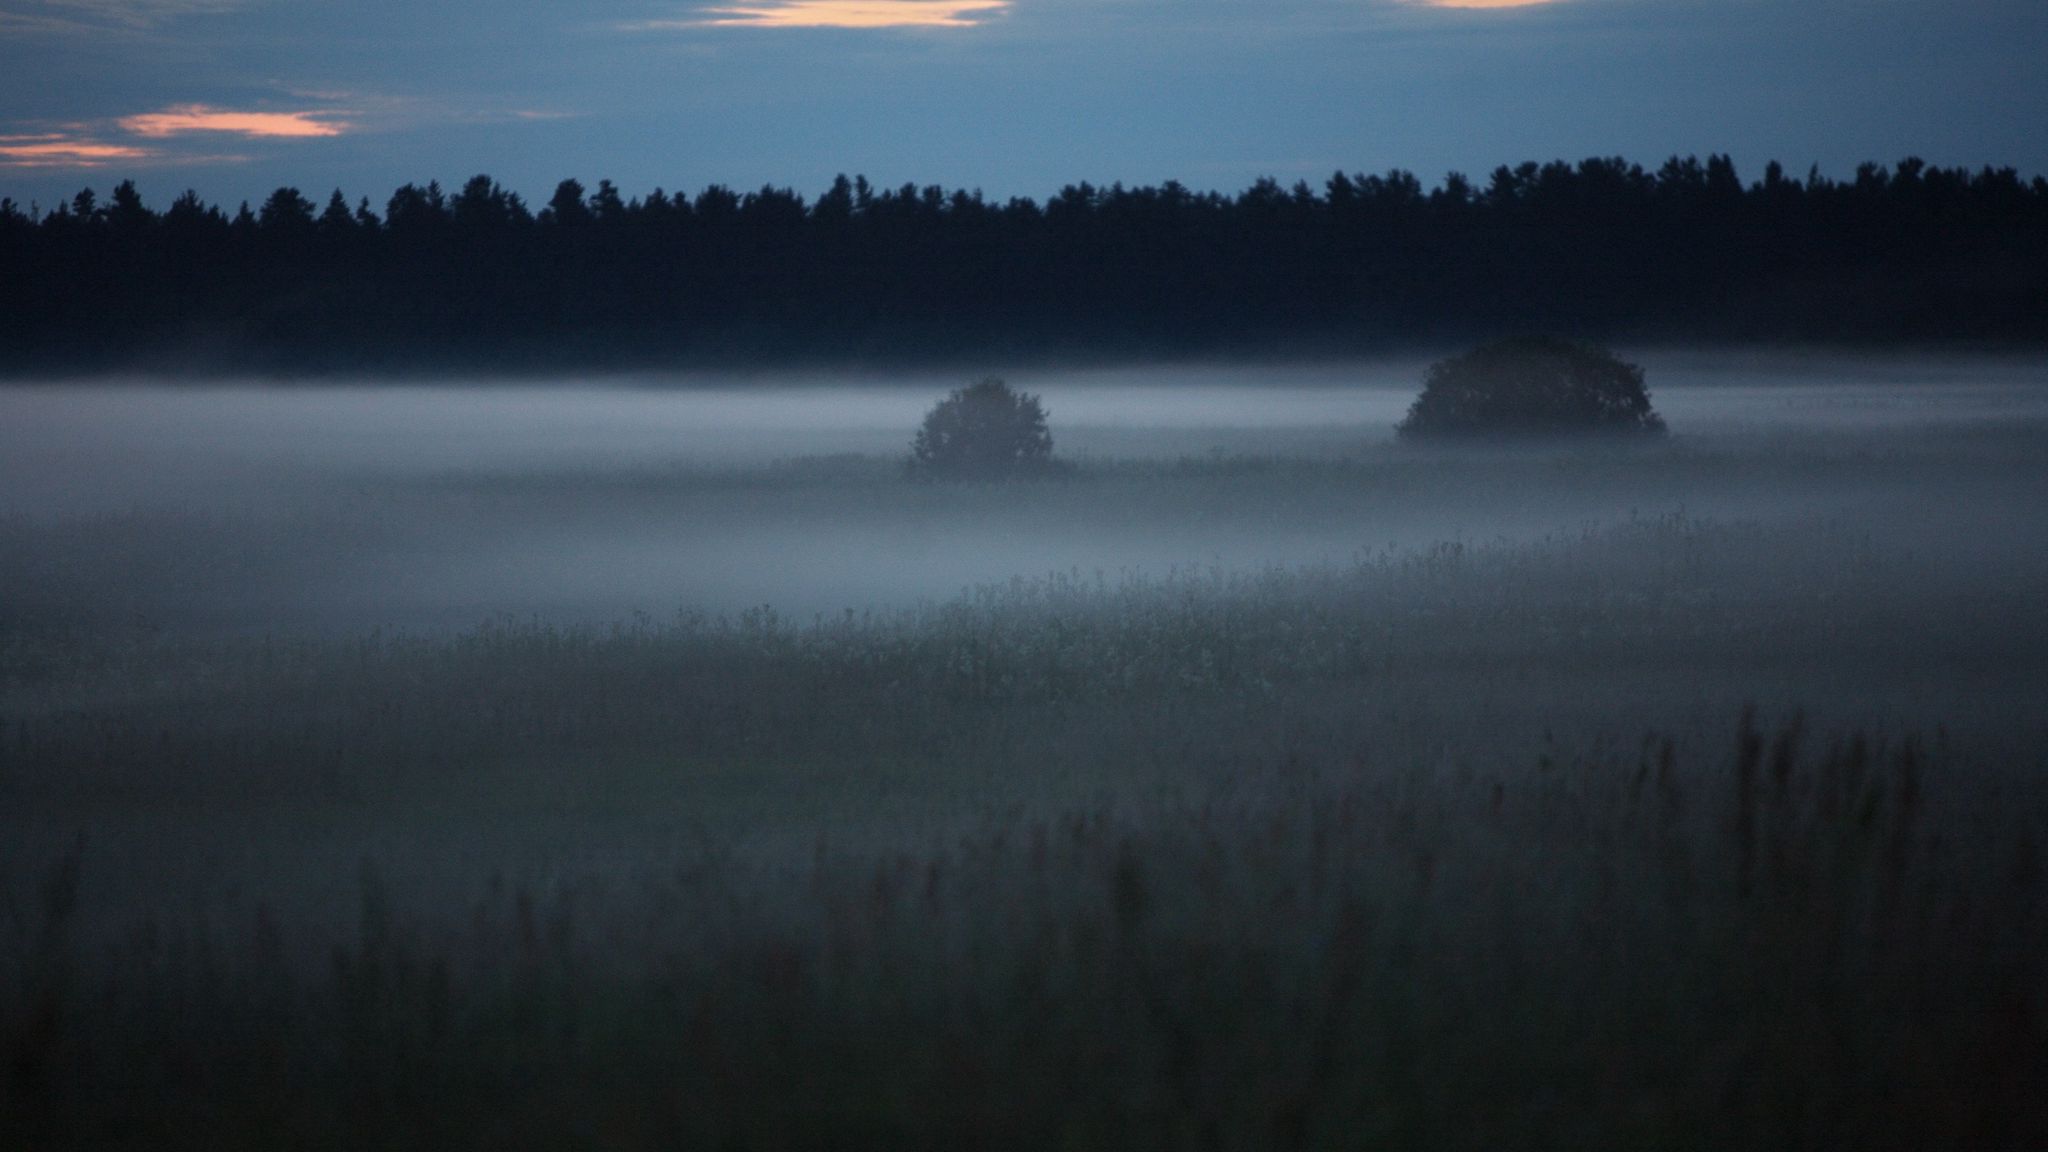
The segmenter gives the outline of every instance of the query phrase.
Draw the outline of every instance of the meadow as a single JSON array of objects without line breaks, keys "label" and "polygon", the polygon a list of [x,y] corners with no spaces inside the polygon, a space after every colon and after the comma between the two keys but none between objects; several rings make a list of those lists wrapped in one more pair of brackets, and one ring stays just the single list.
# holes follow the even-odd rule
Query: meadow
[{"label": "meadow", "polygon": [[[754,445],[676,452],[645,429],[663,394],[608,395],[640,439],[589,431],[463,456],[459,397],[389,394],[381,404],[457,413],[411,456],[370,431],[235,458],[218,423],[150,422],[157,440],[202,447],[67,483],[60,448],[17,437],[0,540],[0,1140],[11,1147],[758,1148],[2034,1148],[2048,1135],[2048,608],[2048,397],[2037,365],[1883,367],[1789,384],[1754,365],[1664,364],[1670,444],[1419,450],[1386,441],[1387,396],[1307,382],[1282,392],[1216,390],[1209,418],[1150,419],[1103,386],[1048,399],[1074,469],[1048,482],[950,487],[906,480],[891,423],[915,398]],[[107,427],[73,397],[12,427]],[[569,404],[523,392],[489,411]]]}]

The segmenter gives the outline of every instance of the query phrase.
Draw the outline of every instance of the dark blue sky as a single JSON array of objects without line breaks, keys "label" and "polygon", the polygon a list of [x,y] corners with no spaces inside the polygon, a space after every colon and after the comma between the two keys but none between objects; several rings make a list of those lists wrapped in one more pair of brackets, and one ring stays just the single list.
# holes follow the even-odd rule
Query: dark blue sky
[{"label": "dark blue sky", "polygon": [[1319,182],[1333,170],[1413,169],[1432,184],[1451,168],[1479,175],[1501,162],[1620,154],[1652,166],[1673,153],[1731,152],[1752,179],[1767,158],[1845,176],[1861,159],[2048,168],[2048,4],[2040,0],[1565,0],[1449,8],[1423,0],[602,0],[503,0],[486,5],[397,0],[315,5],[292,0],[0,0],[0,194],[44,202],[131,176],[159,208],[185,186],[229,204],[290,183],[320,198],[337,185],[380,206],[396,184],[490,173],[537,202],[564,176],[614,178],[627,193],[777,183],[814,195],[837,172],[1041,197],[1072,181],[1158,183],[1236,190],[1260,174]]}]

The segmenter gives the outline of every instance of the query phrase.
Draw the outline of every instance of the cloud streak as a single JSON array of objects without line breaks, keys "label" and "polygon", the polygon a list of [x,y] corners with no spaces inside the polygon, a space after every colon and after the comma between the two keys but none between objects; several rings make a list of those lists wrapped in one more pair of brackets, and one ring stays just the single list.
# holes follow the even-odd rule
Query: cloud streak
[{"label": "cloud streak", "polygon": [[0,0],[0,29],[27,34],[75,34],[146,31],[184,17],[223,14],[241,8],[240,0]]},{"label": "cloud streak", "polygon": [[1503,9],[1541,6],[1561,2],[1561,0],[1418,0],[1423,6],[1439,8],[1480,9]]},{"label": "cloud streak", "polygon": [[0,131],[0,168],[91,169],[118,163],[151,164],[205,164],[245,162],[246,156],[193,152],[176,144],[177,138],[190,136],[293,140],[336,137],[354,129],[338,112],[263,112],[239,111],[200,104],[184,104],[115,119],[56,123],[16,122],[11,133]]},{"label": "cloud streak", "polygon": [[196,104],[173,106],[158,112],[123,117],[118,122],[123,131],[146,138],[162,138],[195,133],[220,133],[263,138],[315,138],[340,136],[354,126],[346,121],[331,119],[332,112],[240,112]]},{"label": "cloud streak", "polygon": [[644,31],[720,27],[766,28],[841,28],[864,29],[910,28],[971,28],[1008,9],[1012,0],[766,0],[760,3],[705,8],[703,16],[687,19],[643,21],[629,25],[629,29]]},{"label": "cloud streak", "polygon": [[149,159],[156,154],[150,149],[109,143],[83,138],[52,133],[47,134],[0,136],[0,167],[21,168],[82,168],[99,167],[113,162]]}]

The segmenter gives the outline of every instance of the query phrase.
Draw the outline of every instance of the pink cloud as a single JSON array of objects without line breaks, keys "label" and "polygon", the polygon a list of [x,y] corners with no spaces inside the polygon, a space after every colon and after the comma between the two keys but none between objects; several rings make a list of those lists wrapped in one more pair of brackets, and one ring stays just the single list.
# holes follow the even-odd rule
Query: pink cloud
[{"label": "pink cloud", "polygon": [[80,168],[99,167],[114,161],[147,159],[156,155],[152,150],[54,134],[25,136],[0,136],[0,166],[20,168],[37,167],[65,167]]},{"label": "pink cloud", "polygon": [[989,15],[1008,9],[1012,0],[762,0],[758,3],[737,4],[706,9],[704,17],[685,20],[652,21],[634,25],[636,29],[651,30],[705,27],[830,28],[974,27]]},{"label": "pink cloud", "polygon": [[171,106],[159,112],[123,117],[117,123],[127,132],[147,138],[162,138],[191,133],[225,133],[251,137],[286,138],[336,137],[353,128],[349,122],[327,118],[333,114],[320,112],[238,112],[197,104]]}]

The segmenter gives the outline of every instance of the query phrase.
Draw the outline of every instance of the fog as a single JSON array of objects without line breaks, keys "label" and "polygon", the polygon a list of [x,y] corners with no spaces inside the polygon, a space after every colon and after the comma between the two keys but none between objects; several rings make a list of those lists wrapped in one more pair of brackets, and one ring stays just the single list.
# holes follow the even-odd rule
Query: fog
[{"label": "fog", "polygon": [[[1848,1117],[1826,1147],[1937,1147],[1980,1117],[2021,1116],[2048,1048],[2011,1007],[2048,982],[2042,859],[2048,681],[2048,360],[1643,355],[1667,442],[1420,446],[1394,440],[1422,363],[1014,374],[1045,401],[1064,470],[1010,485],[915,482],[903,460],[920,416],[962,378],[604,380],[550,384],[197,386],[145,381],[0,390],[0,989],[0,1115],[43,1075],[52,1129],[156,1131],[185,1108],[207,1148],[238,1108],[278,1121],[251,1146],[455,1144],[470,1130],[576,1146],[591,1128],[538,1129],[530,1116],[675,1116],[646,1146],[973,1145],[943,1114],[927,1140],[843,1138],[841,1113],[822,1112],[815,1141],[730,1125],[787,1113],[793,1082],[864,1124],[874,1101],[1006,1100],[1044,1086],[1018,1116],[1071,1114],[1076,1100],[1224,1099],[1219,1143],[1286,1147],[1269,1086],[1316,1080],[1301,1021],[1333,1059],[1319,1130],[1419,1147],[1491,1147],[1546,1114],[1637,1147],[1727,1129],[1755,1147],[1814,1145],[1812,1116]],[[1081,1139],[1030,1132],[1016,1146],[1128,1147],[1130,1133],[1181,1131],[1153,1112]],[[1450,1116],[1499,1116],[1504,1127],[1432,1140]],[[964,1052],[996,1056],[979,1085],[948,1079]],[[2043,1147],[1994,1132],[1969,1146]]]},{"label": "fog", "polygon": [[[923,411],[961,381],[950,376],[905,380],[784,377],[763,380],[689,377],[501,385],[154,386],[147,381],[0,390],[6,493],[16,511],[60,515],[190,500],[262,504],[280,484],[301,490],[447,474],[758,466],[810,456],[845,454],[901,455]],[[1226,370],[1206,369],[1086,373],[1012,381],[1041,395],[1053,413],[1062,454],[1162,457],[1209,450],[1341,452],[1388,433],[1411,399],[1413,370]]]},{"label": "fog", "polygon": [[919,417],[958,377],[701,377],[505,384],[182,385],[138,381],[0,389],[0,609],[18,619],[116,618],[155,626],[240,629],[464,627],[500,614],[590,621],[769,605],[795,617],[907,606],[981,583],[1060,572],[1092,577],[1311,564],[1447,541],[1522,540],[1671,512],[1728,519],[1833,521],[1885,539],[1935,546],[1956,567],[2035,556],[2035,448],[2048,441],[2048,365],[2034,358],[1866,358],[1668,353],[1639,356],[1673,442],[1645,453],[1556,448],[1461,458],[1394,445],[1392,431],[1420,384],[1421,361],[1277,367],[1166,367],[1011,374],[1011,382],[1044,398],[1059,455],[1080,465],[1069,478],[1029,486],[948,488],[909,483],[899,466]]}]

